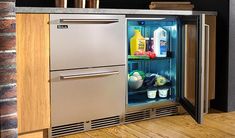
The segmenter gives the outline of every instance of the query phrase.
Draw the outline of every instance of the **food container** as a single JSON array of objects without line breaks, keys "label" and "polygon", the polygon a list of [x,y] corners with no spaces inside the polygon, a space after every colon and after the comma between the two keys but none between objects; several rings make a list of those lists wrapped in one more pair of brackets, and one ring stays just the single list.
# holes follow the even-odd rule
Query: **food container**
[{"label": "food container", "polygon": [[160,89],[158,90],[159,94],[159,97],[162,98],[166,98],[168,95],[168,89]]},{"label": "food container", "polygon": [[132,89],[139,89],[143,84],[143,80],[142,79],[140,80],[132,81],[128,81],[129,87]]},{"label": "food container", "polygon": [[85,8],[86,4],[86,0],[74,0],[74,7],[77,8]]},{"label": "food container", "polygon": [[56,7],[67,8],[67,0],[55,0],[55,5]]},{"label": "food container", "polygon": [[156,98],[157,90],[148,90],[147,92],[147,96],[149,99],[153,99]]},{"label": "food container", "polygon": [[99,0],[87,0],[87,8],[99,8]]},{"label": "food container", "polygon": [[154,44],[153,46],[154,42],[153,44],[153,38],[145,38],[146,42],[146,51],[150,51],[153,52],[153,48]]}]

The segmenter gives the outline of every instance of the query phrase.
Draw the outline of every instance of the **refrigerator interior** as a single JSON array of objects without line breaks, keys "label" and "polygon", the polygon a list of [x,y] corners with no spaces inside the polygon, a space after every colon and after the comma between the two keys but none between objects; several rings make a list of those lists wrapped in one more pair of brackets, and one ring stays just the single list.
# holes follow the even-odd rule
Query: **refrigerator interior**
[{"label": "refrigerator interior", "polygon": [[[128,51],[128,82],[128,94],[127,99],[128,103],[128,107],[132,107],[145,106],[151,105],[168,102],[175,102],[178,94],[177,89],[177,53],[179,37],[178,35],[179,33],[179,20],[175,17],[168,17],[170,18],[134,19],[127,19],[127,43]],[[154,59],[142,58],[132,58],[136,56],[131,55],[130,44],[131,39],[134,35],[135,30],[140,30],[141,34],[146,40],[146,52],[151,50],[151,43],[153,43],[154,35],[154,31],[160,27],[167,31],[167,52],[166,57],[158,57],[158,54]],[[131,77],[135,75],[140,75],[143,81],[136,81],[137,86],[138,85],[142,87],[138,88],[133,88],[133,77]],[[163,83],[158,83],[157,77],[161,81],[163,78]]]}]

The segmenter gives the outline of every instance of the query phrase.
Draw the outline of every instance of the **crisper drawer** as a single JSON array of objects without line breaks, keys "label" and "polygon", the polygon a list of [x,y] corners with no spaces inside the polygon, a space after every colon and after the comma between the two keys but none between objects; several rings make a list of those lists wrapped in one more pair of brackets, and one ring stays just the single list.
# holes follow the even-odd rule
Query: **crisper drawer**
[{"label": "crisper drawer", "polygon": [[99,66],[120,65],[125,63],[125,15],[97,15],[83,14],[79,15],[71,14],[50,14],[50,38],[51,66],[51,70],[57,70],[75,68],[83,68],[90,67]]},{"label": "crisper drawer", "polygon": [[51,73],[51,115],[52,127],[61,125],[93,120],[94,119],[120,115],[124,114],[125,110],[125,83],[124,66],[118,66],[116,67],[97,68],[91,69],[72,70],[66,71],[57,71]]}]

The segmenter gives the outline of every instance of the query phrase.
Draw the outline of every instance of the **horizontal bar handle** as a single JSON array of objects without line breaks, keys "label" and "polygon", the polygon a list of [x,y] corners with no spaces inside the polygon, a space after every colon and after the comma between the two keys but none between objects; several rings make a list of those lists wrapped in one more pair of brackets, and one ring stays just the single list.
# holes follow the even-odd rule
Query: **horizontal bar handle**
[{"label": "horizontal bar handle", "polygon": [[61,75],[60,78],[61,80],[72,79],[80,78],[95,77],[106,76],[118,74],[120,73],[117,71],[112,71],[110,72],[101,72],[89,73],[85,73],[70,75]]},{"label": "horizontal bar handle", "polygon": [[119,20],[117,19],[60,19],[60,23],[65,23],[80,24],[107,24],[119,22]]}]

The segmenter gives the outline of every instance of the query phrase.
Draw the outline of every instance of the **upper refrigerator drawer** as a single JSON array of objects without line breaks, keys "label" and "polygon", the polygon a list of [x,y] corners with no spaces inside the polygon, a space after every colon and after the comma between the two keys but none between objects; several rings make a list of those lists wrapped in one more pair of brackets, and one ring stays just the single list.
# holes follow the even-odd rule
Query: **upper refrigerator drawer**
[{"label": "upper refrigerator drawer", "polygon": [[94,67],[116,65],[120,65],[125,64],[125,15],[96,15],[84,14],[80,15],[70,14],[50,14],[50,39],[51,47],[50,45],[51,63],[51,70],[61,70],[75,68],[81,68]]}]

